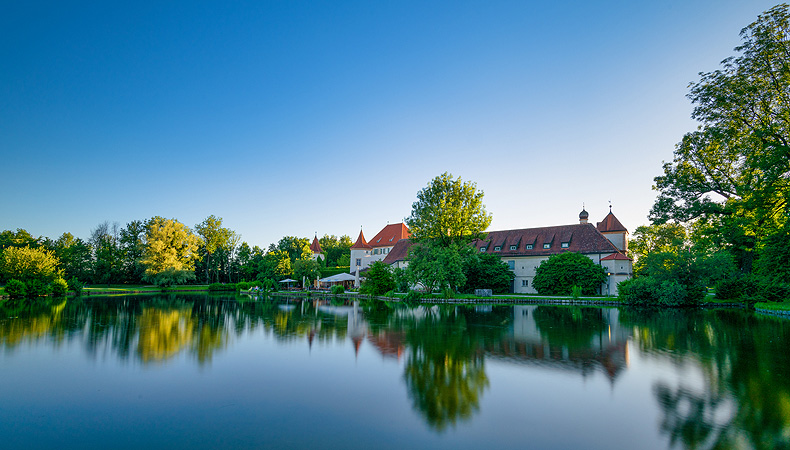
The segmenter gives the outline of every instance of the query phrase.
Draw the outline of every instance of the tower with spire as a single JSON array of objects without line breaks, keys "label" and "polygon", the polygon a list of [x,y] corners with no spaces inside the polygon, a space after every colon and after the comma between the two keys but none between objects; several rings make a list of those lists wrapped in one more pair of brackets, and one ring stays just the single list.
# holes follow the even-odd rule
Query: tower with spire
[{"label": "tower with spire", "polygon": [[318,239],[317,238],[317,231],[314,238],[310,246],[310,249],[312,253],[311,257],[313,260],[317,260],[320,256],[323,259],[325,259]]},{"label": "tower with spire", "polygon": [[609,212],[602,221],[597,223],[596,226],[597,230],[607,238],[621,252],[625,255],[627,255],[628,247],[628,231],[616,217],[612,212],[612,206],[610,202],[609,208]]}]

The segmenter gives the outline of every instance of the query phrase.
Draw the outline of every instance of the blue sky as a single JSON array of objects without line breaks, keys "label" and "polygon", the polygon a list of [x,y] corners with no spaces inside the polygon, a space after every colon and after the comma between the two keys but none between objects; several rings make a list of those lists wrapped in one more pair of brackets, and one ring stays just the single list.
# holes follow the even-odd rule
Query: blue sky
[{"label": "blue sky", "polygon": [[100,221],[124,223],[159,215],[193,226],[213,213],[251,245],[265,246],[285,235],[347,234],[355,238],[361,225],[368,236],[409,215],[416,192],[444,171],[477,183],[493,216],[492,230],[574,223],[584,202],[593,222],[603,219],[611,200],[615,214],[630,231],[645,223],[655,195],[650,186],[683,134],[696,128],[686,93],[699,72],[715,70],[740,42],[738,32],[775,3],[759,1],[541,2],[320,1],[244,2],[6,2],[0,19],[0,230],[22,228],[54,239],[66,231],[84,239]]}]

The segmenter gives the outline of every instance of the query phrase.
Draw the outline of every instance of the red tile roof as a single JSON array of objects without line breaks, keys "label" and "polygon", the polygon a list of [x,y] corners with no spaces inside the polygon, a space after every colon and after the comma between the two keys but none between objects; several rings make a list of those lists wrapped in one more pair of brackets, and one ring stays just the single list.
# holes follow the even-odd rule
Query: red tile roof
[{"label": "red tile roof", "polygon": [[359,237],[351,248],[352,249],[369,249],[373,248],[365,241],[364,235],[362,231],[360,231]]},{"label": "red tile roof", "polygon": [[410,238],[410,233],[408,227],[403,223],[399,223],[397,224],[390,224],[384,227],[380,232],[367,242],[372,248],[394,246],[399,240]]},{"label": "red tile roof", "polygon": [[615,232],[628,231],[619,221],[613,214],[611,211],[610,211],[603,221],[597,223],[597,230],[603,233],[608,232]]},{"label": "red tile roof", "polygon": [[399,261],[405,260],[408,253],[409,248],[415,243],[409,239],[400,239],[395,245],[389,252],[383,261],[386,264],[390,265],[395,263]]},{"label": "red tile roof", "polygon": [[317,238],[317,236],[315,236],[313,241],[310,246],[310,250],[314,253],[318,253],[318,254],[322,253],[322,250],[319,242]]},{"label": "red tile roof", "polygon": [[[578,252],[583,254],[600,253],[618,253],[617,248],[590,223],[524,229],[495,231],[489,232],[484,239],[474,241],[473,245],[478,251],[485,246],[485,253],[494,253],[503,256],[546,256],[566,252]],[[545,249],[543,244],[549,244],[551,248]],[[500,250],[495,252],[495,246],[500,246]],[[561,247],[563,243],[569,244],[566,248]],[[529,244],[533,245],[531,249],[525,248]],[[510,249],[512,245],[516,246],[515,250]]]},{"label": "red tile roof", "polygon": [[605,260],[626,260],[631,261],[632,259],[620,253],[615,253],[601,259],[602,261]]}]

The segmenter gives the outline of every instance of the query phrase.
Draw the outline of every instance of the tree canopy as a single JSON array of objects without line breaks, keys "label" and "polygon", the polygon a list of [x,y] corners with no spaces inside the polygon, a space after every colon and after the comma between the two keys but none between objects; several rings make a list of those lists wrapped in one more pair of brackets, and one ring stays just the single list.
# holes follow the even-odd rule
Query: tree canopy
[{"label": "tree canopy", "polygon": [[4,281],[15,279],[26,283],[30,281],[34,281],[47,284],[62,276],[62,272],[59,268],[59,261],[53,251],[41,248],[23,247],[9,247],[5,249],[0,257],[0,279]]},{"label": "tree canopy", "polygon": [[596,264],[589,258],[579,253],[573,252],[567,252],[550,256],[547,260],[541,262],[537,268],[533,283],[536,290],[543,295],[567,295],[571,293],[573,286],[579,286],[585,295],[595,295],[606,280],[607,275],[604,268]]},{"label": "tree canopy", "polygon": [[[146,247],[142,262],[146,266],[145,274],[146,278],[155,281],[157,275],[161,273],[165,274],[168,280],[175,278],[175,273],[194,270],[194,264],[198,256],[197,252],[200,238],[196,235],[185,225],[174,219],[166,219],[157,216],[149,220],[146,225]],[[191,278],[195,278],[193,273]]]},{"label": "tree canopy", "polygon": [[486,210],[482,200],[485,193],[476,189],[476,182],[463,182],[461,178],[453,178],[452,174],[446,172],[432,179],[429,185],[417,193],[417,201],[413,203],[411,215],[405,220],[410,229],[412,239],[419,242],[425,242],[432,241],[444,246],[460,242],[468,242],[478,237],[490,224],[492,217]]},{"label": "tree canopy", "polygon": [[741,31],[742,44],[734,49],[740,54],[723,60],[721,69],[700,74],[700,81],[691,84],[688,96],[695,106],[691,116],[700,122],[699,129],[686,134],[675,149],[673,161],[664,164],[664,174],[655,178],[655,188],[660,193],[650,213],[655,224],[669,221],[686,222],[698,220],[712,224],[712,228],[726,237],[728,245],[744,245],[747,250],[758,240],[780,228],[787,219],[790,194],[790,35],[790,16],[787,4],[781,4],[759,16],[756,21]]}]

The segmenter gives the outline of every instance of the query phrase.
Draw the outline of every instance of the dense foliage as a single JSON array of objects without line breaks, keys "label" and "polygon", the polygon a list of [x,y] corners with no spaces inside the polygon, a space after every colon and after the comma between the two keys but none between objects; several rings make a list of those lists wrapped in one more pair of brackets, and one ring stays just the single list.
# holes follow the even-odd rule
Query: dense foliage
[{"label": "dense foliage", "polygon": [[567,252],[550,256],[537,267],[536,274],[533,281],[533,285],[540,295],[570,295],[574,286],[581,287],[583,295],[593,295],[598,294],[602,283],[606,282],[606,272],[603,267],[596,264],[589,258],[579,253],[573,252]]},{"label": "dense foliage", "polygon": [[371,264],[365,276],[365,280],[361,287],[361,293],[377,296],[380,296],[396,288],[395,281],[391,267],[381,261],[377,261]]},{"label": "dense foliage", "polygon": [[496,255],[476,252],[472,252],[463,262],[463,272],[466,279],[463,291],[468,293],[472,293],[477,289],[490,289],[496,294],[501,294],[508,293],[512,287],[515,276],[514,272],[510,270],[507,264]]},{"label": "dense foliage", "polygon": [[742,44],[735,49],[740,55],[724,59],[721,69],[701,74],[701,79],[691,85],[689,97],[695,106],[692,117],[700,122],[700,129],[686,134],[676,148],[673,161],[664,165],[664,174],[654,179],[659,195],[650,215],[655,223],[675,222],[692,223],[699,229],[705,229],[720,245],[733,253],[740,270],[749,273],[755,252],[759,253],[765,238],[777,232],[787,222],[790,194],[790,88],[790,17],[787,4],[781,4],[759,16],[758,20],[742,30]]},{"label": "dense foliage", "polygon": [[445,172],[432,180],[427,187],[417,192],[417,200],[412,206],[412,213],[406,220],[414,240],[422,243],[435,242],[442,247],[446,247],[453,243],[468,242],[478,237],[490,225],[492,215],[487,212],[482,201],[484,193],[476,189],[476,184],[472,182],[462,182],[461,178],[454,179],[452,175]]}]

